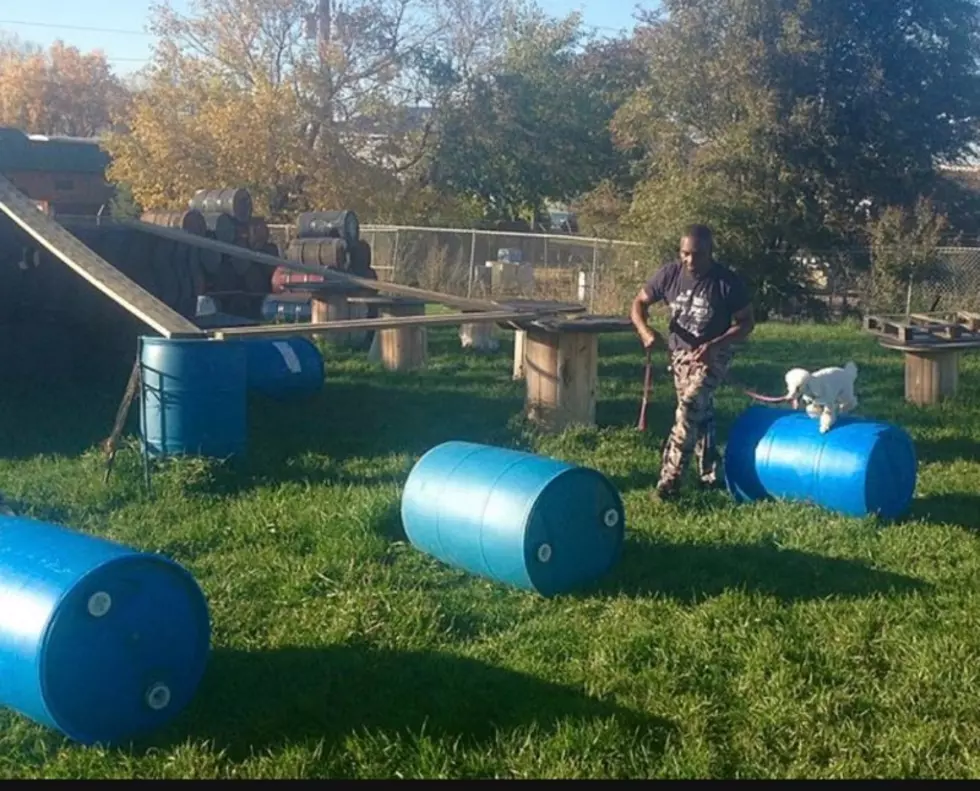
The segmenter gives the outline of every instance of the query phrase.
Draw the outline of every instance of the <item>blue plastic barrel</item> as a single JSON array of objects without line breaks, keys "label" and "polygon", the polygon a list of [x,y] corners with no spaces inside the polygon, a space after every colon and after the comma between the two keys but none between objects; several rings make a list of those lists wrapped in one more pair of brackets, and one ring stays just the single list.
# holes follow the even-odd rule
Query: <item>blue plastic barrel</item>
[{"label": "blue plastic barrel", "polygon": [[895,425],[842,415],[826,434],[819,433],[819,421],[803,413],[762,406],[752,406],[739,416],[730,431],[725,453],[725,476],[728,490],[737,501],[744,502],[770,498],[809,502],[845,515],[859,517],[877,515],[887,519],[897,518],[907,510],[913,497],[917,475],[916,453],[910,435]]},{"label": "blue plastic barrel", "polygon": [[247,353],[247,382],[249,389],[277,399],[307,395],[318,392],[322,389],[324,380],[324,363],[322,355],[316,345],[305,337],[296,336],[287,338],[273,339],[262,338],[243,340]]},{"label": "blue plastic barrel", "polygon": [[210,626],[207,602],[191,574],[171,560],[57,526],[23,518],[0,516],[0,703],[83,744],[115,744],[160,727],[174,718],[193,698],[205,671],[210,645]]},{"label": "blue plastic barrel", "polygon": [[142,379],[141,410],[141,432],[148,456],[195,455],[223,458],[245,452],[247,432],[247,358],[245,344],[213,340],[142,337],[140,354]]},{"label": "blue plastic barrel", "polygon": [[467,442],[451,441],[432,448],[419,459],[409,474],[402,494],[401,513],[405,533],[414,547],[450,565],[505,584],[551,596],[591,582],[609,570],[618,559],[623,544],[625,517],[621,499],[615,487],[598,471],[528,453]]}]

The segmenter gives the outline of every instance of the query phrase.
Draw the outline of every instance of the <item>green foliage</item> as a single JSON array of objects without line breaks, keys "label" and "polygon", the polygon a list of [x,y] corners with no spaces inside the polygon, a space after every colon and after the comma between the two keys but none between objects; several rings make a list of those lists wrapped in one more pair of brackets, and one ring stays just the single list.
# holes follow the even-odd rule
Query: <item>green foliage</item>
[{"label": "green foliage", "polygon": [[650,62],[648,83],[621,108],[615,124],[619,140],[645,149],[646,178],[637,190],[629,221],[635,234],[666,250],[675,247],[679,226],[697,220],[717,228],[721,252],[762,290],[783,291],[793,280],[791,252],[802,249],[825,251],[860,240],[866,223],[882,205],[909,206],[936,186],[936,161],[956,161],[976,136],[975,118],[980,117],[980,88],[977,5],[971,0],[758,0],[664,0],[661,17],[650,18],[644,38]]},{"label": "green foliage", "polygon": [[133,219],[138,219],[143,212],[142,208],[135,199],[131,186],[126,183],[119,183],[115,185],[114,194],[110,202],[110,208],[111,214],[115,217]]},{"label": "green foliage", "polygon": [[445,110],[440,120],[440,137],[430,165],[434,183],[447,191],[476,200],[483,206],[485,218],[495,220],[532,219],[542,211],[547,201],[567,202],[607,179],[625,180],[629,174],[628,157],[614,147],[608,125],[617,106],[639,83],[644,65],[629,42],[606,44],[586,41],[577,14],[555,21],[536,13],[517,18],[508,38],[507,47],[493,71],[478,74],[465,81],[464,98]]}]

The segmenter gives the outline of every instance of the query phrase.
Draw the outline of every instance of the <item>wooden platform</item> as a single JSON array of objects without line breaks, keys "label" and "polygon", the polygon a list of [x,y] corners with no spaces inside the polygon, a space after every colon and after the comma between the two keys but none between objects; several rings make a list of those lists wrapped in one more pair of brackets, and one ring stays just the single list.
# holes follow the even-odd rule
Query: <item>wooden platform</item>
[{"label": "wooden platform", "polygon": [[954,396],[958,390],[960,356],[965,351],[980,349],[980,314],[961,311],[903,315],[866,316],[864,323],[865,331],[875,335],[883,348],[903,353],[905,360],[905,401],[919,405],[933,405]]},{"label": "wooden platform", "polygon": [[626,317],[590,315],[572,318],[541,319],[525,325],[524,371],[527,385],[525,407],[528,419],[547,430],[558,431],[573,425],[595,426],[598,389],[598,338],[601,333],[634,331],[631,321]]},{"label": "wooden platform", "polygon": [[940,344],[951,341],[970,342],[980,342],[980,314],[961,311],[938,313],[915,313],[908,315],[867,315],[864,320],[864,330],[880,336],[896,340],[905,345]]},{"label": "wooden platform", "polygon": [[[518,298],[501,300],[499,304],[503,307],[510,309],[539,310],[547,309],[553,315],[559,315],[580,314],[586,312],[586,306],[580,303]],[[497,326],[507,329],[513,329],[515,333],[514,342],[512,377],[514,381],[524,380],[526,376],[527,329],[532,325],[536,319],[530,318],[524,321],[501,323]]]}]

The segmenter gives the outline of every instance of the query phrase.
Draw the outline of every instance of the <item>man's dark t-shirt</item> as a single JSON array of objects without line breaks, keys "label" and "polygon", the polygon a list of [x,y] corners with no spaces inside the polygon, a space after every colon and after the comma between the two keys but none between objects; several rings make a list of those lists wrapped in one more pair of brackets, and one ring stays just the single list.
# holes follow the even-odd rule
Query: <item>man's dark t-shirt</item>
[{"label": "man's dark t-shirt", "polygon": [[689,350],[720,336],[731,327],[732,315],[747,306],[750,302],[748,290],[737,274],[717,262],[712,262],[711,268],[700,278],[692,274],[678,260],[662,267],[644,285],[645,294],[654,302],[666,301],[672,314],[669,324],[668,346],[671,351]]}]

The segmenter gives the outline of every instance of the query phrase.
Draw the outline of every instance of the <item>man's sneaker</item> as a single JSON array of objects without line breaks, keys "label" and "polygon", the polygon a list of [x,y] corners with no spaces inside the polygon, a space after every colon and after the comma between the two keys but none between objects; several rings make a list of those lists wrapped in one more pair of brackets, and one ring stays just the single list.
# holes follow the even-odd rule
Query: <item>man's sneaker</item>
[{"label": "man's sneaker", "polygon": [[651,498],[660,501],[667,501],[676,499],[680,495],[679,488],[676,484],[659,483],[651,493]]}]

